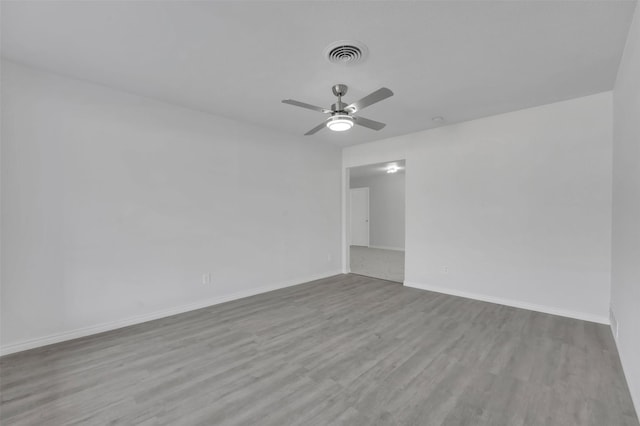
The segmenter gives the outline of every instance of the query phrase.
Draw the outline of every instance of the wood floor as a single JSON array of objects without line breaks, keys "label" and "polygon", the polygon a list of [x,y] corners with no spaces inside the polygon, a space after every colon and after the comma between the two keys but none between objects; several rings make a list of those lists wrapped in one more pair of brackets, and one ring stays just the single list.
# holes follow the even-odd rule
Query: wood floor
[{"label": "wood floor", "polygon": [[234,425],[512,425],[588,425],[601,426],[638,425],[613,340],[607,326],[402,287],[395,283],[353,275],[342,275],[102,334],[0,358],[1,425],[103,425],[107,424]]},{"label": "wood floor", "polygon": [[404,251],[383,249],[359,246],[350,246],[350,269],[352,273],[401,283],[404,283],[404,273],[405,255]]}]

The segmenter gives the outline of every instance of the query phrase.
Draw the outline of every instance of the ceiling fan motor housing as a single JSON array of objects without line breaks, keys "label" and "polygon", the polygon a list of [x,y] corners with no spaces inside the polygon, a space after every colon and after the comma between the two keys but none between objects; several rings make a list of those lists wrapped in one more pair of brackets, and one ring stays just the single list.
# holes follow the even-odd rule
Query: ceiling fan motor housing
[{"label": "ceiling fan motor housing", "polygon": [[348,105],[347,104],[343,102],[339,101],[331,105],[331,110],[335,112],[334,113],[342,112],[346,112],[344,108]]}]

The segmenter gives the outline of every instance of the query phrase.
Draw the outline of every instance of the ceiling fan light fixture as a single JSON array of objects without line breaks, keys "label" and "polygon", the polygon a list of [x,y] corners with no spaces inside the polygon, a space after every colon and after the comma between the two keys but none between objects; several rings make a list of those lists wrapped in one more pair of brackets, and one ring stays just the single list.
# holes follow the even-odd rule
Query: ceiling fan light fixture
[{"label": "ceiling fan light fixture", "polygon": [[315,127],[305,133],[305,136],[313,135],[326,127],[330,130],[340,132],[350,130],[355,124],[373,130],[378,131],[384,128],[385,124],[377,121],[368,119],[360,116],[355,117],[350,114],[353,112],[359,111],[367,107],[394,95],[390,89],[383,87],[369,94],[363,98],[348,105],[342,102],[342,97],[347,93],[348,87],[343,84],[337,84],[332,87],[332,92],[338,99],[329,109],[290,99],[285,99],[281,102],[283,103],[331,115],[328,119],[324,120]]},{"label": "ceiling fan light fixture", "polygon": [[330,130],[338,132],[345,131],[350,129],[354,126],[354,121],[352,117],[348,115],[342,114],[338,114],[328,119],[326,125]]}]

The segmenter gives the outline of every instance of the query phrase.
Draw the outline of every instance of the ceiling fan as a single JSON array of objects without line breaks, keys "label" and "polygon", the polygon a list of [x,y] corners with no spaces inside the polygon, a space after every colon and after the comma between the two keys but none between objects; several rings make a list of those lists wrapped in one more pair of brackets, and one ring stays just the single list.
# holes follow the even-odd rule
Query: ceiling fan
[{"label": "ceiling fan", "polygon": [[381,88],[373,92],[361,99],[348,105],[342,101],[342,97],[347,93],[348,87],[343,84],[337,84],[332,87],[333,94],[338,98],[336,103],[332,104],[330,109],[327,109],[291,99],[282,100],[282,103],[288,104],[324,113],[330,115],[325,121],[307,132],[305,135],[312,135],[327,126],[331,131],[343,131],[351,129],[355,124],[377,131],[385,127],[385,124],[380,122],[352,115],[369,106],[394,95],[389,88]]}]

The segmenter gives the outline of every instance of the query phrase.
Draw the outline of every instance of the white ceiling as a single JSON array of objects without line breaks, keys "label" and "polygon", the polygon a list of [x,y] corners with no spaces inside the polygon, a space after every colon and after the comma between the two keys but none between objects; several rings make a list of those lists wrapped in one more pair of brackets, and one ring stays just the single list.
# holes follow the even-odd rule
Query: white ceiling
[{"label": "white ceiling", "polygon": [[[443,115],[447,124],[612,89],[636,1],[440,1],[420,2],[378,1],[374,2],[320,1],[278,2],[271,1],[90,1],[2,1],[2,56],[15,61],[200,110],[300,135],[323,121],[323,114],[280,103],[281,99],[290,98],[326,107],[335,101],[330,89],[334,83],[346,83],[351,89],[345,100],[351,102],[385,85],[396,95],[361,112],[362,116],[387,123],[387,127],[378,132],[356,126],[352,131],[337,133],[324,130],[308,138],[345,146],[436,127],[431,117]],[[343,38],[363,41],[370,50],[368,61],[351,67],[327,63],[322,54],[327,45]]]},{"label": "white ceiling", "polygon": [[401,174],[405,174],[405,160],[398,160],[400,161],[395,161],[373,164],[354,167],[349,169],[349,176],[351,180],[371,177],[378,176],[387,175],[387,168],[390,166],[397,166],[399,170],[395,173]]}]

